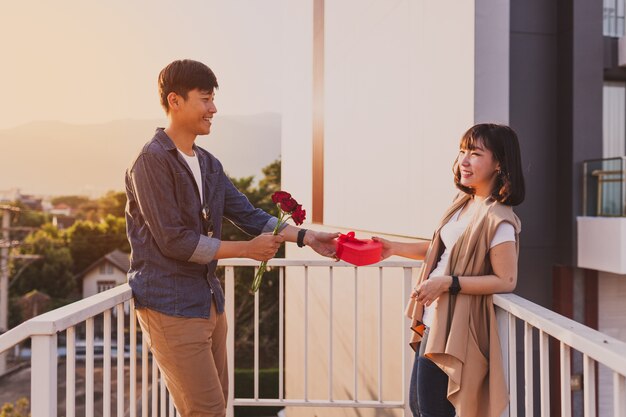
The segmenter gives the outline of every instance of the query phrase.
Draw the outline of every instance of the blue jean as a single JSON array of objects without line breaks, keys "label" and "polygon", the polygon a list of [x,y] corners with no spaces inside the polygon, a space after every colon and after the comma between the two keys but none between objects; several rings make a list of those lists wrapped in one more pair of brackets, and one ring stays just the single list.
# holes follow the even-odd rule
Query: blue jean
[{"label": "blue jean", "polygon": [[414,417],[455,417],[455,409],[447,398],[448,376],[435,364],[423,355],[428,335],[428,330],[426,330],[419,349],[416,353],[410,382],[409,405]]}]

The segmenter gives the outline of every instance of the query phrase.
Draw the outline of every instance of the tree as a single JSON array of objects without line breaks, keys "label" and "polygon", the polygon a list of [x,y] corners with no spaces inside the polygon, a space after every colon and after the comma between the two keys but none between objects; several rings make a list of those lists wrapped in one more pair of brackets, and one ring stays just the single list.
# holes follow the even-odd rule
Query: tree
[{"label": "tree", "polygon": [[[28,207],[20,201],[11,202],[11,206],[19,208],[19,211],[12,215],[11,226],[18,228],[22,227],[25,228],[38,228],[51,221],[51,216],[38,210],[34,210]],[[29,230],[25,229],[18,229],[11,232],[12,239],[21,241],[29,234]]]},{"label": "tree", "polygon": [[[251,367],[253,363],[253,336],[254,296],[249,292],[254,273],[253,268],[237,268],[235,279],[235,324],[236,332],[235,345],[237,368]],[[260,358],[262,366],[268,368],[277,366],[274,362],[278,356],[278,301],[279,279],[278,270],[267,271],[264,277],[260,297]],[[280,189],[281,173],[281,160],[276,160],[262,170],[264,178],[259,181],[258,187],[253,187],[254,177],[230,178],[239,191],[246,195],[253,206],[260,208],[274,216],[278,216],[278,209],[271,199],[271,195]],[[251,237],[227,221],[223,223],[222,240],[249,240]],[[284,257],[284,244],[275,257]],[[218,272],[223,274],[223,269]]]},{"label": "tree", "polygon": [[29,403],[28,399],[24,397],[17,400],[15,405],[11,403],[5,403],[0,409],[0,417],[30,417],[29,407]]},{"label": "tree", "polygon": [[259,181],[259,189],[263,192],[263,196],[262,200],[263,204],[271,205],[275,215],[278,215],[278,210],[271,200],[271,195],[275,192],[280,190],[281,184],[281,162],[279,158],[264,168],[262,171],[265,177]]},{"label": "tree", "polygon": [[54,198],[51,202],[55,205],[60,204],[65,204],[74,210],[74,213],[77,218],[83,220],[88,220],[96,222],[104,218],[108,215],[112,215],[116,217],[124,217],[124,213],[126,202],[126,196],[124,191],[108,191],[106,194],[96,199],[90,199],[84,196],[63,196]]},{"label": "tree", "polygon": [[75,218],[81,220],[85,220],[93,222],[98,222],[99,218],[99,214],[98,213],[99,209],[97,204],[95,200],[89,200],[89,201],[81,205],[74,213]]},{"label": "tree", "polygon": [[109,215],[117,217],[125,217],[125,207],[127,198],[125,192],[108,191],[105,195],[101,197],[97,200],[98,214],[101,218],[105,218]]},{"label": "tree", "polygon": [[84,196],[74,195],[69,195],[67,196],[59,196],[52,199],[51,202],[54,205],[64,204],[68,206],[73,209],[78,209],[81,205],[86,203],[90,201],[89,197]]},{"label": "tree", "polygon": [[78,221],[65,232],[66,241],[74,263],[73,268],[74,273],[78,274],[84,270],[94,262],[103,256],[116,249],[129,252],[130,248],[126,235],[125,222],[124,218],[114,216],[109,214],[100,222],[85,220]]},{"label": "tree", "polygon": [[[50,224],[46,224],[42,228],[26,237],[24,244],[20,250],[22,254],[34,254],[41,255],[42,259],[36,261],[25,269],[15,282],[11,282],[11,289],[20,295],[24,294],[33,290],[37,290],[55,298],[69,298],[75,287],[72,270],[72,257],[58,229]],[[20,261],[18,259],[13,267],[18,270]]]}]

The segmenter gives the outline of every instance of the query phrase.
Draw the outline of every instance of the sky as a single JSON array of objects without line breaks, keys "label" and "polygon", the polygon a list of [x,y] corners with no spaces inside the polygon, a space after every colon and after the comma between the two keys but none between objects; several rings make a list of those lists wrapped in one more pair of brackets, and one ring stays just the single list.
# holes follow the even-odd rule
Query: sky
[{"label": "sky", "polygon": [[79,124],[98,123],[122,119],[152,119],[164,117],[158,99],[156,79],[160,70],[174,59],[190,58],[204,62],[215,71],[220,87],[215,100],[220,114],[249,114],[267,112],[281,112],[280,67],[282,44],[282,0],[182,0],[177,2],[161,0],[118,0],[96,1],[85,0],[33,1],[0,2],[0,75],[3,98],[0,102],[0,130],[35,121],[59,121]]}]

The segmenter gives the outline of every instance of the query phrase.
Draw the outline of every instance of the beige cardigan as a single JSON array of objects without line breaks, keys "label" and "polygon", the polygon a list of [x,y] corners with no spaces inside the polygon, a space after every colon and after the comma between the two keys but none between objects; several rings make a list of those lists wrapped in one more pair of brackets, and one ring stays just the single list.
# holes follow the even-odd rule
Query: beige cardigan
[{"label": "beige cardigan", "polygon": [[[438,300],[424,355],[435,363],[449,376],[448,397],[460,417],[499,417],[507,405],[509,397],[505,381],[494,307],[491,295],[476,295],[458,294],[451,307],[449,293],[443,293]],[[519,235],[521,224],[511,207],[503,205],[490,198],[480,204],[467,228],[453,247],[445,275],[476,276],[493,274],[489,257],[490,244],[500,222],[506,221],[514,225],[516,236],[516,248],[519,254]],[[471,197],[462,192],[447,211],[435,233],[425,258],[418,284],[427,279],[437,263],[444,248],[439,236],[441,228]],[[411,299],[406,309],[413,326],[423,317],[423,305]],[[416,349],[421,337],[415,332],[410,345]],[[449,306],[452,312],[449,335],[447,332]]]}]

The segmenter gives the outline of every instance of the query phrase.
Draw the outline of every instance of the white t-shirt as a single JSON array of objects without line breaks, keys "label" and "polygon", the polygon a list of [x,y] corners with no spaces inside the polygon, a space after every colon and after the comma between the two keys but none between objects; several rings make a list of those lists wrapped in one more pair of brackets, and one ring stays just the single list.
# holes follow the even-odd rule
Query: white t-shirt
[{"label": "white t-shirt", "polygon": [[[449,259],[451,249],[467,227],[474,213],[472,208],[459,220],[461,209],[458,210],[442,228],[440,232],[440,236],[445,248],[435,268],[428,277],[444,276]],[[514,227],[509,222],[503,222],[499,224],[495,234],[490,244],[490,248],[502,243],[516,240]],[[426,326],[431,327],[437,302],[437,299],[429,306],[425,307],[422,321]],[[478,207],[475,203],[473,206]]]},{"label": "white t-shirt", "polygon": [[202,179],[201,172],[198,158],[194,150],[194,156],[189,156],[187,155],[179,149],[178,150],[183,157],[192,171],[196,184],[201,201],[202,203],[204,200],[202,189]]}]

